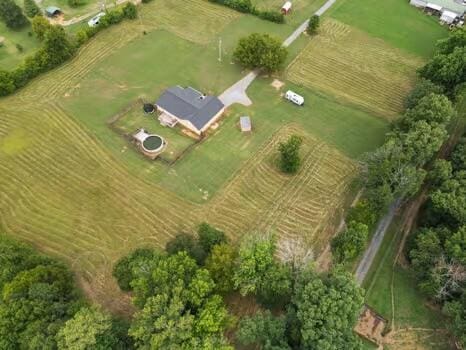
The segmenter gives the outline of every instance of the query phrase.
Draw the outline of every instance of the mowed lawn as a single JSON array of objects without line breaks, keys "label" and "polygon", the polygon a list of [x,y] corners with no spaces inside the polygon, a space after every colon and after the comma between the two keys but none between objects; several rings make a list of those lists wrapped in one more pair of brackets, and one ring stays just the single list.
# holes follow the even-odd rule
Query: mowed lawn
[{"label": "mowed lawn", "polygon": [[448,32],[446,28],[442,26],[438,23],[438,18],[434,16],[428,16],[409,4],[408,0],[341,0],[336,3],[329,12],[330,16],[349,25],[353,26],[362,30],[369,34],[382,39],[393,46],[428,59],[433,54],[435,42],[439,39],[446,37]]},{"label": "mowed lawn", "polygon": [[[194,201],[204,201],[210,198],[230,180],[248,159],[252,157],[272,136],[281,127],[290,123],[296,123],[304,131],[312,135],[352,159],[357,159],[365,152],[372,150],[383,142],[384,134],[387,130],[387,123],[364,112],[340,104],[328,97],[316,94],[307,89],[302,89],[292,85],[286,85],[283,89],[291,88],[304,96],[307,104],[303,107],[298,107],[284,100],[281,95],[282,91],[277,91],[270,85],[271,80],[261,78],[253,83],[247,92],[254,104],[250,107],[235,106],[229,110],[217,131],[198,147],[194,149],[158,178],[162,185]],[[239,131],[238,124],[240,115],[247,115],[251,116],[254,132],[250,135],[244,135]]]},{"label": "mowed lawn", "polygon": [[422,65],[423,61],[415,55],[409,54],[388,44],[381,39],[375,38],[356,28],[332,19],[326,19],[316,35],[288,67],[286,73],[286,77],[295,83],[325,92],[343,101],[349,102],[390,119],[396,118],[403,109],[403,100],[412,87],[416,78],[416,69]]},{"label": "mowed lawn", "polygon": [[[31,33],[32,30],[30,24],[19,30],[12,30],[6,27],[4,22],[0,21],[0,37],[4,37],[5,40],[3,46],[0,46],[0,70],[9,70],[14,68],[28,55],[34,52],[39,47],[39,42]],[[21,45],[22,50],[18,49],[17,45]]]}]

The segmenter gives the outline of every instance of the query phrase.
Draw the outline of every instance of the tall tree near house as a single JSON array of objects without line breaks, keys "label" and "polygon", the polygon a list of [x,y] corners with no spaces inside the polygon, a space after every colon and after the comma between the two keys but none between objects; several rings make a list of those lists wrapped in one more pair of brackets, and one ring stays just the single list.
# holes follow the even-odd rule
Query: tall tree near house
[{"label": "tall tree near house", "polygon": [[233,54],[235,59],[244,67],[250,69],[254,69],[258,68],[270,73],[281,69],[285,61],[287,54],[286,48],[282,46],[281,41],[267,34],[262,34],[254,33],[246,37],[240,39],[236,48]]},{"label": "tall tree near house", "polygon": [[32,26],[32,32],[34,33],[38,40],[42,41],[45,37],[46,32],[53,26],[50,23],[45,17],[41,16],[35,16],[32,20],[31,24]]}]

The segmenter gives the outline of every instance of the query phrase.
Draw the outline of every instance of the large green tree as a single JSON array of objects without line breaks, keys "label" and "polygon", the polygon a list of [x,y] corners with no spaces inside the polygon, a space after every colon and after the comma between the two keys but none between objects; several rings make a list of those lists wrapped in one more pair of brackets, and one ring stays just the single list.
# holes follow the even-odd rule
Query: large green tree
[{"label": "large green tree", "polygon": [[466,80],[466,47],[462,46],[462,47],[457,46],[450,53],[440,53],[434,56],[424,67],[419,70],[422,77],[430,80],[434,83],[443,87],[448,91],[452,92],[456,86],[465,82]]},{"label": "large green tree", "polygon": [[233,276],[233,272],[235,271],[235,267],[237,252],[235,248],[228,244],[225,243],[213,246],[212,250],[209,256],[207,257],[205,265],[206,269],[209,270],[211,276],[215,282],[217,290],[222,293],[226,293],[232,291],[234,287]]},{"label": "large green tree", "polygon": [[99,350],[120,349],[122,350],[127,348],[127,344],[122,343],[115,332],[112,317],[107,313],[96,307],[83,307],[76,313],[72,319],[68,320],[57,334],[57,344],[59,350]]},{"label": "large green tree", "polygon": [[279,40],[267,34],[262,34],[254,33],[246,37],[241,38],[233,54],[234,58],[244,67],[250,69],[255,69],[257,68],[265,70],[267,72],[273,72],[279,70],[283,65],[287,56],[287,50],[284,48]]},{"label": "large green tree", "polygon": [[32,18],[36,16],[41,14],[41,12],[35,1],[36,0],[24,0],[23,3],[25,14],[30,18]]},{"label": "large green tree", "polygon": [[64,62],[72,56],[74,48],[69,40],[64,28],[60,26],[54,25],[49,28],[45,33],[43,45],[43,49],[48,57],[48,67],[54,67]]},{"label": "large green tree", "polygon": [[134,271],[134,279],[130,284],[133,289],[133,296],[134,302],[141,310],[137,312],[129,332],[135,341],[137,347],[144,349],[230,349],[222,335],[229,323],[229,316],[220,296],[215,294],[215,284],[207,270],[198,267],[195,261],[183,251],[173,255],[166,255],[158,256],[149,271],[145,270]]},{"label": "large green tree", "polygon": [[239,250],[238,265],[234,273],[233,279],[235,286],[242,295],[254,294],[258,296],[260,301],[268,305],[272,305],[286,302],[290,295],[291,291],[291,271],[290,267],[282,264],[275,260],[276,244],[275,237],[270,234],[265,236],[257,236],[243,240]]},{"label": "large green tree", "polygon": [[26,25],[28,22],[27,18],[23,14],[20,7],[12,0],[0,0],[0,19],[4,21],[7,27],[14,29],[18,29]]},{"label": "large green tree", "polygon": [[75,289],[72,275],[65,267],[57,264],[39,265],[31,269],[20,272],[9,282],[4,285],[0,302],[0,348],[5,349],[55,349],[55,337],[63,323],[77,311],[81,304]]},{"label": "large green tree", "polygon": [[357,286],[350,274],[336,271],[323,278],[310,271],[304,271],[297,280],[293,300],[295,307],[296,316],[300,326],[300,334],[301,348],[306,349],[326,350],[335,349],[360,349],[360,342],[354,333],[353,329],[363,304],[363,290]]},{"label": "large green tree", "polygon": [[301,164],[301,159],[299,153],[300,148],[302,144],[302,138],[297,135],[291,135],[286,142],[280,142],[279,146],[280,158],[280,167],[283,172],[288,173],[295,173],[298,171]]},{"label": "large green tree", "polygon": [[239,343],[246,346],[251,345],[255,345],[264,350],[287,350],[291,349],[288,343],[286,333],[286,320],[285,316],[275,317],[268,311],[263,312],[259,312],[252,316],[242,319],[239,325],[237,336]]},{"label": "large green tree", "polygon": [[430,94],[436,94],[440,95],[444,92],[443,88],[433,83],[429,80],[421,78],[414,87],[408,95],[405,100],[405,107],[408,109],[414,108],[419,102],[422,98]]},{"label": "large green tree", "polygon": [[344,263],[352,260],[356,258],[364,249],[367,241],[368,235],[368,226],[362,223],[351,221],[346,229],[341,232],[336,236],[332,239],[331,244],[332,252],[335,260],[339,263]]},{"label": "large green tree", "polygon": [[35,16],[32,20],[31,24],[33,33],[34,33],[38,40],[42,41],[45,37],[46,32],[53,26],[50,23],[45,17],[41,16]]}]

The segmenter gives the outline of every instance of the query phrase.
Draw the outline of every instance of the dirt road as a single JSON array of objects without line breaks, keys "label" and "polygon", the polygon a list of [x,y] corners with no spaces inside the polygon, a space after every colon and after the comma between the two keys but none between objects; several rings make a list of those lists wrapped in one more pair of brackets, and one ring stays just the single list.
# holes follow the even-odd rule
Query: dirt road
[{"label": "dirt road", "polygon": [[355,276],[357,283],[361,285],[365,278],[368,272],[379,249],[384,237],[386,232],[392,221],[401,202],[398,198],[389,208],[387,213],[383,216],[379,222],[373,237],[362,258],[358,266],[356,271]]}]

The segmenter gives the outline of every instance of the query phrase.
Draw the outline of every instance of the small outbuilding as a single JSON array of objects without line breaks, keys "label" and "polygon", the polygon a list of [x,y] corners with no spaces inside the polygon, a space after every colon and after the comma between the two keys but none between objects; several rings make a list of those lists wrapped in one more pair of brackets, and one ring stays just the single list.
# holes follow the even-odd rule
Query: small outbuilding
[{"label": "small outbuilding", "polygon": [[291,1],[287,1],[283,6],[282,5],[281,12],[285,15],[289,13],[291,11],[292,5]]},{"label": "small outbuilding", "polygon": [[448,10],[444,10],[441,15],[440,20],[445,23],[447,24],[451,24],[459,17],[457,13]]},{"label": "small outbuilding", "polygon": [[61,15],[62,13],[61,9],[55,6],[50,6],[45,9],[45,14],[49,17],[55,17]]},{"label": "small outbuilding", "polygon": [[252,129],[251,120],[249,116],[241,116],[240,119],[240,127],[242,132],[251,132]]}]

